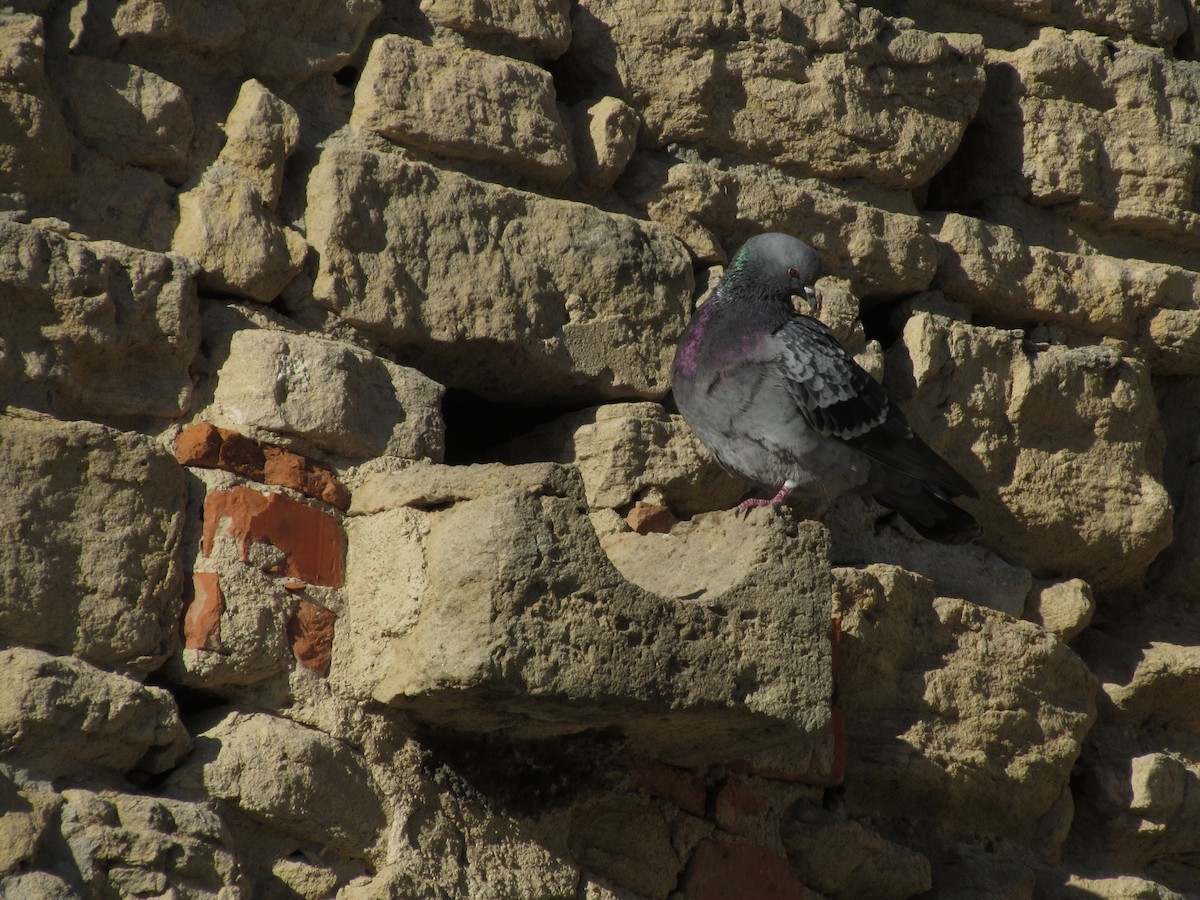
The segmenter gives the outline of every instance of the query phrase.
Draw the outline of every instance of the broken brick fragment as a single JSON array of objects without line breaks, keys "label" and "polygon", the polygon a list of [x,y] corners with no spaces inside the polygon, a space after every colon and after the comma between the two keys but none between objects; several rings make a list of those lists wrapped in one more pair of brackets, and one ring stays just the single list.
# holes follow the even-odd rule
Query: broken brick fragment
[{"label": "broken brick fragment", "polygon": [[706,811],[707,793],[704,780],[692,772],[674,767],[653,759],[639,756],[632,759],[632,774],[634,781],[651,795],[668,802],[694,816],[703,817]]},{"label": "broken brick fragment", "polygon": [[174,446],[176,458],[184,465],[222,469],[259,482],[290,488],[343,510],[349,507],[350,491],[335,477],[329,467],[285,448],[251,438],[234,431],[218,428],[208,423],[194,423],[183,428],[176,438]]},{"label": "broken brick fragment", "polygon": [[340,588],[344,580],[345,536],[341,524],[334,516],[279,493],[262,493],[239,485],[228,490],[211,492],[205,497],[202,554],[207,557],[211,555],[214,541],[222,522],[227,521],[227,534],[239,542],[241,558],[247,561],[249,548],[254,542],[266,541],[284,553],[285,561],[278,574],[300,579],[310,584]]},{"label": "broken brick fragment", "polygon": [[187,606],[183,620],[183,636],[185,649],[216,649],[220,641],[220,618],[225,608],[224,598],[220,586],[218,573],[208,572],[192,573],[192,597]]},{"label": "broken brick fragment", "polygon": [[301,600],[288,626],[287,632],[293,654],[301,666],[323,677],[327,676],[330,668],[336,615],[333,611],[317,604]]},{"label": "broken brick fragment", "polygon": [[806,890],[793,873],[787,860],[767,848],[749,844],[735,844],[706,838],[696,846],[683,877],[679,896],[688,900],[744,900],[749,897],[758,900],[803,900]]},{"label": "broken brick fragment", "polygon": [[677,521],[670,508],[666,506],[637,501],[625,516],[626,522],[633,531],[638,534],[659,533],[669,533]]}]

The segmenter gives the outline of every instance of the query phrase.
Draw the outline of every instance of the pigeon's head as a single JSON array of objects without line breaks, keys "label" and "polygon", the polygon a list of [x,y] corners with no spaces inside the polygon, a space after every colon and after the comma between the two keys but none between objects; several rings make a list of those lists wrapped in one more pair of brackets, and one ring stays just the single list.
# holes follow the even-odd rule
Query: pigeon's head
[{"label": "pigeon's head", "polygon": [[751,238],[744,244],[731,264],[731,269],[738,269],[746,277],[751,278],[773,294],[789,297],[802,294],[815,301],[813,286],[820,274],[821,264],[817,253],[807,244],[789,235],[781,233],[766,233]]}]

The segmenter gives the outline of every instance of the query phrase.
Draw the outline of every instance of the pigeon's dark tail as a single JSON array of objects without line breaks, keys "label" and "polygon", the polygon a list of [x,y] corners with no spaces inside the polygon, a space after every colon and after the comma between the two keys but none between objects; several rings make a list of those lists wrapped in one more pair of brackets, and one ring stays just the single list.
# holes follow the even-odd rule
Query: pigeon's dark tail
[{"label": "pigeon's dark tail", "polygon": [[955,504],[952,496],[937,486],[929,485],[899,473],[889,473],[892,477],[885,476],[883,485],[874,492],[875,498],[882,504],[895,510],[924,538],[947,544],[960,544],[969,542],[981,534],[981,528],[973,516]]}]

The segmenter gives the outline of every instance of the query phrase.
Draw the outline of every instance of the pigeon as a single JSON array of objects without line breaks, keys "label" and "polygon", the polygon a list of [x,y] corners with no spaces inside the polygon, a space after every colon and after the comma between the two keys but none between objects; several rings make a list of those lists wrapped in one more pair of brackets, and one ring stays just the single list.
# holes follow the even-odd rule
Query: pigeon
[{"label": "pigeon", "polygon": [[771,500],[745,499],[738,508],[782,504],[791,495],[829,499],[853,491],[864,492],[898,513],[923,537],[945,543],[964,543],[978,536],[981,528],[971,514],[953,503],[956,497],[979,498],[972,485],[913,433],[901,409],[889,400],[882,385],[855,362],[824,323],[795,311],[791,297],[803,294],[816,303],[814,284],[820,273],[820,258],[810,246],[787,234],[769,233],[753,237],[740,248],[709,300],[699,307],[679,340],[672,369],[673,392],[678,409],[694,433],[725,469],[775,493]]}]

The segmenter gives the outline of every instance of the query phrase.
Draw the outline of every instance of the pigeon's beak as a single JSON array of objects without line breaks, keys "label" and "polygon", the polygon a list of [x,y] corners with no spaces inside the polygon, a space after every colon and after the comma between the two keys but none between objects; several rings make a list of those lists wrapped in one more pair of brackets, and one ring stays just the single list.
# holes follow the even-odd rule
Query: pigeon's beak
[{"label": "pigeon's beak", "polygon": [[812,286],[805,286],[803,289],[804,296],[814,311],[817,312],[820,310],[820,302],[814,287]]}]

